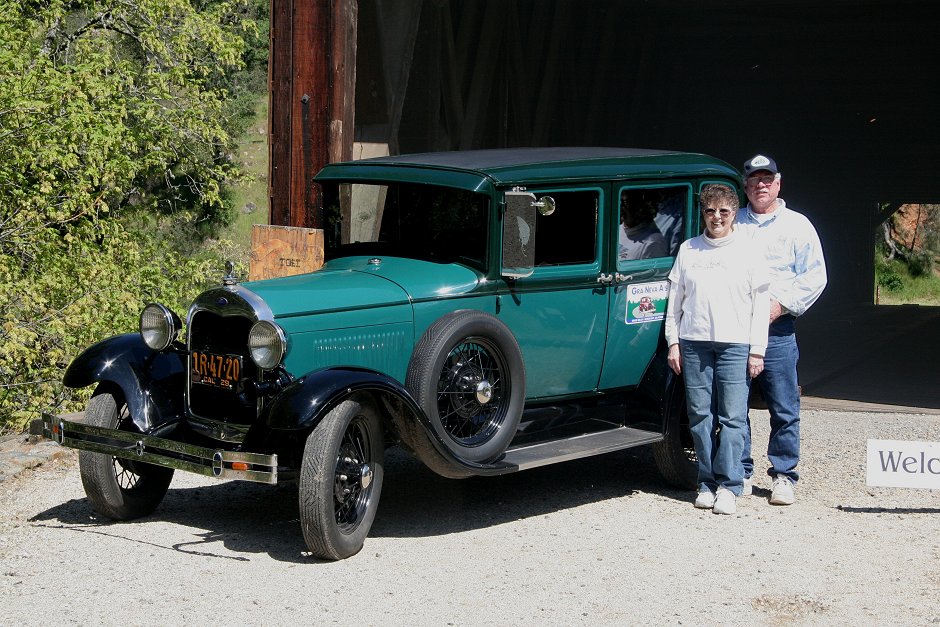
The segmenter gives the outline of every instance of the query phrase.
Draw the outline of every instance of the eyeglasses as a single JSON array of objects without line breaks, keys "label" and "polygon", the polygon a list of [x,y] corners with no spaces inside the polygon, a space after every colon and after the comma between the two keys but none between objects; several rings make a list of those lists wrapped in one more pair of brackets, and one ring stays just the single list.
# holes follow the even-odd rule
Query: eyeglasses
[{"label": "eyeglasses", "polygon": [[771,185],[776,179],[776,175],[769,175],[756,175],[747,177],[746,182],[748,185],[755,186],[759,183],[762,183],[766,185]]},{"label": "eyeglasses", "polygon": [[703,208],[702,212],[706,215],[711,216],[717,212],[721,217],[728,217],[734,211],[727,208]]}]

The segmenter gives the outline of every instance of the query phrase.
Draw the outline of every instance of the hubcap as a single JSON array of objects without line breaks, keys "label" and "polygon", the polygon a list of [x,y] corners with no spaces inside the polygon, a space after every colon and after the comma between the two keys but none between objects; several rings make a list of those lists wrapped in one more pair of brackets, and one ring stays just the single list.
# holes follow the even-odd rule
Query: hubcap
[{"label": "hubcap", "polygon": [[479,403],[482,404],[488,403],[492,398],[493,394],[493,386],[489,381],[483,380],[478,383],[476,389],[476,398]]}]

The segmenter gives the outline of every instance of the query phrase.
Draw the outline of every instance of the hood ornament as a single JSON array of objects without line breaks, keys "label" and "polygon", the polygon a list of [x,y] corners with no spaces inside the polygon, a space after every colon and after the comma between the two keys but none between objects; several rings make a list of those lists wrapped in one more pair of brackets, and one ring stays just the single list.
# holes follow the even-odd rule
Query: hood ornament
[{"label": "hood ornament", "polygon": [[234,274],[235,269],[235,265],[233,261],[229,260],[225,262],[225,270],[226,272],[222,279],[222,285],[227,286],[236,285],[238,282],[238,277]]}]

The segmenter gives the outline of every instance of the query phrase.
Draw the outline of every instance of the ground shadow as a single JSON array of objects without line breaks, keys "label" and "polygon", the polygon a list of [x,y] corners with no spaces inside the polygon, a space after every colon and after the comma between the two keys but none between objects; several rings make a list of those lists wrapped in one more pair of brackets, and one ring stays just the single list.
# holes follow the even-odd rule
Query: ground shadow
[{"label": "ground shadow", "polygon": [[855,507],[838,505],[836,509],[843,512],[860,514],[882,514],[886,513],[895,514],[933,514],[940,513],[940,508],[932,507],[911,508],[903,507]]},{"label": "ground shadow", "polygon": [[[624,498],[636,492],[654,492],[675,500],[689,501],[691,492],[669,488],[656,471],[648,448],[642,447],[496,477],[478,477],[460,480],[440,478],[412,457],[395,448],[387,452],[385,483],[371,537],[428,537],[485,528],[614,498]],[[135,543],[212,558],[247,560],[252,553],[263,553],[285,563],[317,561],[307,555],[299,521],[296,484],[269,486],[235,481],[197,487],[170,489],[156,513],[135,522],[165,521],[204,531],[193,535],[193,541],[167,546],[126,537],[121,531],[122,523],[109,521],[94,513],[86,499],[73,499],[31,517],[32,524],[76,532],[121,537]],[[213,551],[212,544],[220,542],[237,556]]]}]

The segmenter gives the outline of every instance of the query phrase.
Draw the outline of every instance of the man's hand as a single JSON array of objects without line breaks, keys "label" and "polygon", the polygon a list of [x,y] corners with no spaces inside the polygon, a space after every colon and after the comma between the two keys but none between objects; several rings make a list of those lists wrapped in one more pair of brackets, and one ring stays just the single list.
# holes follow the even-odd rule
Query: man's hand
[{"label": "man's hand", "polygon": [[771,299],[770,302],[770,317],[769,321],[772,323],[783,314],[783,309],[781,305],[777,300]]},{"label": "man's hand", "polygon": [[667,362],[669,366],[677,375],[681,374],[681,362],[682,360],[678,344],[673,344],[668,348]]},{"label": "man's hand", "polygon": [[764,369],[764,361],[762,356],[751,354],[748,357],[747,364],[748,376],[752,379],[757,377]]}]

